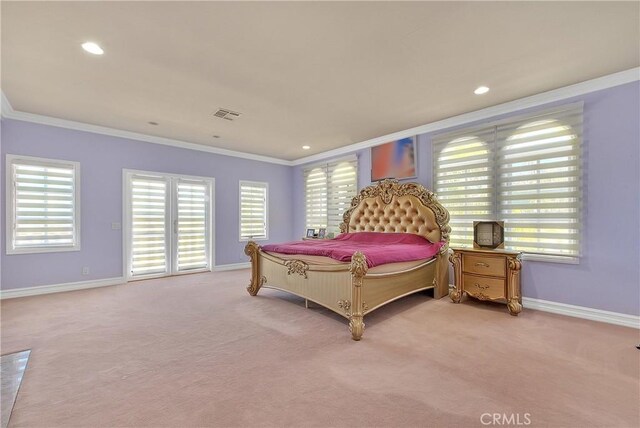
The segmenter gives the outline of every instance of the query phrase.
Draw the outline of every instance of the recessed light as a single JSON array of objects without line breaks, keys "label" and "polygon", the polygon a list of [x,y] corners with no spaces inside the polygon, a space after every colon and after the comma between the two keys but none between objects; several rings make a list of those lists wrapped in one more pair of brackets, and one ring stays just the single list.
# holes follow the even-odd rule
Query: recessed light
[{"label": "recessed light", "polygon": [[485,86],[480,86],[474,90],[474,94],[479,95],[485,94],[485,93],[489,92],[489,88]]},{"label": "recessed light", "polygon": [[155,126],[159,125],[158,124],[157,122],[153,121],[149,121],[148,124]]},{"label": "recessed light", "polygon": [[302,148],[304,150],[309,150],[311,147],[308,145],[303,145]]},{"label": "recessed light", "polygon": [[102,55],[104,52],[102,48],[97,44],[93,42],[86,42],[81,45],[84,50],[92,54],[97,55]]}]

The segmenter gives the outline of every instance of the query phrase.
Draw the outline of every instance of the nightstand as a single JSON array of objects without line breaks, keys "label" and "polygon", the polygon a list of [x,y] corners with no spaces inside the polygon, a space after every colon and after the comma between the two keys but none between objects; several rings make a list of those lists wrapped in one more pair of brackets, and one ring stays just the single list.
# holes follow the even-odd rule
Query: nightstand
[{"label": "nightstand", "polygon": [[520,283],[521,259],[521,253],[514,251],[467,248],[454,248],[449,260],[453,264],[455,279],[455,289],[450,292],[450,297],[454,303],[459,303],[464,293],[476,299],[506,303],[510,314],[516,316],[522,311],[522,300]]}]

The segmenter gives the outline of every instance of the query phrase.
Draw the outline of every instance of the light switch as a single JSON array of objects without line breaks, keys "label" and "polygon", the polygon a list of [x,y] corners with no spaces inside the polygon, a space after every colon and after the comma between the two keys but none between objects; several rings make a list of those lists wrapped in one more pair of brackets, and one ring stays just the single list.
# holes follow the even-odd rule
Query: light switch
[{"label": "light switch", "polygon": [[112,230],[120,230],[121,228],[121,223],[117,222],[114,222],[111,224]]}]

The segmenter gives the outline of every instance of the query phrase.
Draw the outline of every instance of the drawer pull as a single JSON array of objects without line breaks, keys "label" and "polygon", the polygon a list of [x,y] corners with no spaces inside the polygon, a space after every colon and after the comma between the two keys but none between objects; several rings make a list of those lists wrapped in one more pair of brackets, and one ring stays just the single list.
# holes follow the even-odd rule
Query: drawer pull
[{"label": "drawer pull", "polygon": [[477,262],[476,264],[475,262],[475,266],[485,267],[489,267],[489,264],[481,262]]},{"label": "drawer pull", "polygon": [[474,283],[475,287],[480,288],[478,289],[484,290],[489,288],[489,285],[481,285],[478,283]]}]

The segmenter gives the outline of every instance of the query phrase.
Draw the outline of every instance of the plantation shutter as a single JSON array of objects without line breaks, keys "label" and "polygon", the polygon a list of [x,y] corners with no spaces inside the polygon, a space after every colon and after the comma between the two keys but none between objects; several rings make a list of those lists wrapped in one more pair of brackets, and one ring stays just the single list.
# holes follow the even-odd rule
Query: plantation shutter
[{"label": "plantation shutter", "polygon": [[177,226],[176,232],[177,248],[177,271],[181,272],[194,269],[200,269],[208,267],[207,241],[209,234],[208,220],[209,186],[206,181],[177,178],[177,215],[174,221]]},{"label": "plantation shutter", "polygon": [[130,180],[131,192],[131,230],[132,234],[131,245],[131,273],[133,277],[137,276],[164,273],[169,270],[168,239],[167,235],[168,225],[168,200],[169,182],[167,178],[159,176],[133,175]]},{"label": "plantation shutter", "polygon": [[331,163],[327,165],[328,175],[327,224],[327,232],[340,233],[339,226],[343,219],[343,213],[350,207],[352,198],[357,195],[357,158],[349,159]]},{"label": "plantation shutter", "polygon": [[306,227],[315,229],[326,228],[328,233],[338,233],[343,214],[350,206],[352,198],[357,195],[357,157],[353,156],[345,159],[341,159],[325,164],[312,166],[304,170]]},{"label": "plantation shutter", "polygon": [[12,250],[40,249],[74,247],[79,246],[79,219],[77,215],[77,209],[80,203],[76,198],[76,181],[79,171],[76,163],[30,160],[17,158],[12,160],[10,165],[14,187],[13,192],[13,230],[11,246]]},{"label": "plantation shutter", "polygon": [[267,239],[267,183],[258,182],[240,181],[240,240],[257,239]]},{"label": "plantation shutter", "polygon": [[305,196],[305,208],[306,228],[327,228],[327,197],[328,193],[327,172],[327,168],[323,165],[304,170]]},{"label": "plantation shutter", "polygon": [[581,177],[582,105],[574,106],[562,110],[497,127],[497,196],[498,218],[505,221],[505,246],[510,249],[537,254],[579,257],[580,214],[582,187]]},{"label": "plantation shutter", "polygon": [[450,237],[450,245],[454,247],[471,247],[473,242],[473,221],[493,219],[495,190],[494,155],[493,141],[495,132],[493,126],[457,134],[447,134],[435,139],[433,143],[434,175],[433,186],[438,199],[449,211],[451,232]]}]

